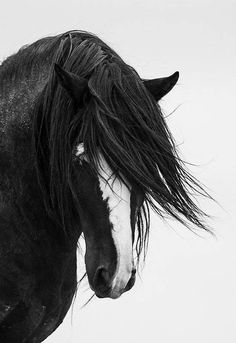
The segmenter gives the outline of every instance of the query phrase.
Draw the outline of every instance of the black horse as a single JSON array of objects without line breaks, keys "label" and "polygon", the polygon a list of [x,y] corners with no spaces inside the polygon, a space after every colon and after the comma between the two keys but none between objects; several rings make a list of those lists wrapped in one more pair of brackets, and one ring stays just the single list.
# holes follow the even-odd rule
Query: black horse
[{"label": "black horse", "polygon": [[[71,31],[54,37],[45,38],[22,48],[19,52],[5,60],[0,67],[0,311],[0,342],[42,342],[60,325],[70,306],[77,287],[76,272],[76,249],[79,236],[84,233],[86,245],[85,263],[89,284],[97,296],[116,298],[132,287],[135,281],[135,273],[141,252],[146,251],[149,231],[149,207],[162,216],[171,216],[185,225],[207,229],[204,223],[204,214],[190,197],[190,193],[206,194],[196,181],[186,170],[184,164],[178,156],[175,145],[157,101],[172,89],[178,79],[178,71],[169,77],[151,80],[142,80],[134,69],[125,63],[115,52],[96,36],[83,31]],[[133,249],[136,253],[137,261],[133,256]]]}]

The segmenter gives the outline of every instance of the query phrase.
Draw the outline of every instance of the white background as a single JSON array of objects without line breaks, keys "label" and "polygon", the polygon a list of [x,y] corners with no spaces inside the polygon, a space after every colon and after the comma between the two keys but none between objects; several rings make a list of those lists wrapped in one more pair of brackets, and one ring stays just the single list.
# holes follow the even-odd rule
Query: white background
[{"label": "white background", "polygon": [[201,238],[189,232],[176,222],[163,223],[158,217],[153,216],[149,250],[144,270],[133,289],[117,300],[105,300],[93,299],[82,311],[80,308],[92,294],[85,283],[80,288],[73,308],[57,331],[46,340],[47,343],[74,342],[92,343],[96,342],[109,343],[155,342],[166,343],[211,343],[236,343],[236,232],[234,217],[236,211],[235,170],[235,141],[236,53],[235,32],[236,0],[154,1],[71,0],[61,1],[44,0],[38,1],[2,1],[0,15],[0,60],[4,59],[23,45],[45,36],[57,34],[72,29],[83,29],[95,33],[112,47],[145,78],[151,78],[169,75],[176,70],[180,70],[180,79],[177,86],[160,102],[166,115],[178,108],[168,119],[168,123],[177,141],[180,145],[181,155],[184,159],[199,166],[190,168],[191,172],[207,186],[220,205],[207,201],[199,200],[202,207],[214,217],[209,223],[214,229],[217,239],[203,233]]}]

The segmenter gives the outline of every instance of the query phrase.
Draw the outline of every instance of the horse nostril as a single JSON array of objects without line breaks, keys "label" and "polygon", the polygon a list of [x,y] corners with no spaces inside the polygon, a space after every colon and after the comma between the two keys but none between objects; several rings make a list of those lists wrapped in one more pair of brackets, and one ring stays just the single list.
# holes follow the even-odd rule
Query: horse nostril
[{"label": "horse nostril", "polygon": [[103,267],[98,267],[95,274],[93,279],[94,287],[97,289],[104,289],[109,287],[110,280],[109,276],[109,272]]}]

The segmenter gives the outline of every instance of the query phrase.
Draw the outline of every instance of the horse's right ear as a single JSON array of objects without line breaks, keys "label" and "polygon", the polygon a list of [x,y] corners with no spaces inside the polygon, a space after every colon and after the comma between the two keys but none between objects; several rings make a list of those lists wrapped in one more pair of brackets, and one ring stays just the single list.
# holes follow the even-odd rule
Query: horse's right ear
[{"label": "horse's right ear", "polygon": [[65,70],[57,64],[55,62],[54,67],[54,69],[58,80],[61,85],[73,99],[78,106],[82,104],[85,93],[87,93],[88,89],[88,82],[85,78],[77,76],[76,74],[69,72]]}]

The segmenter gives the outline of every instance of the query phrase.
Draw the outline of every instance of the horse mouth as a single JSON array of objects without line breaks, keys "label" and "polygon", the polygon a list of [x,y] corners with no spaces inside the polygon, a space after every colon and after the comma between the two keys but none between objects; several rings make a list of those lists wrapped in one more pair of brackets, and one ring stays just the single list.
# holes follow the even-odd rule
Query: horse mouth
[{"label": "horse mouth", "polygon": [[136,278],[135,273],[136,275],[136,270],[134,270],[133,269],[132,274],[127,284],[124,289],[115,289],[117,288],[112,289],[111,287],[104,289],[95,290],[95,293],[98,298],[108,298],[115,299],[119,298],[122,294],[128,291],[134,286]]},{"label": "horse mouth", "polygon": [[110,298],[111,290],[111,286],[109,289],[105,290],[94,290],[95,294],[98,298]]}]

